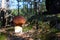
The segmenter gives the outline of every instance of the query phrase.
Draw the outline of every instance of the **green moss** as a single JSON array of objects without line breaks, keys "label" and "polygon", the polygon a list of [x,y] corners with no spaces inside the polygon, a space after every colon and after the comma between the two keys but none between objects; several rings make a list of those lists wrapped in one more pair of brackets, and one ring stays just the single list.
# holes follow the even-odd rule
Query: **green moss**
[{"label": "green moss", "polygon": [[0,40],[6,40],[6,36],[2,34],[0,34]]},{"label": "green moss", "polygon": [[25,32],[31,30],[32,28],[32,26],[27,26],[29,27],[23,27],[23,31]]}]

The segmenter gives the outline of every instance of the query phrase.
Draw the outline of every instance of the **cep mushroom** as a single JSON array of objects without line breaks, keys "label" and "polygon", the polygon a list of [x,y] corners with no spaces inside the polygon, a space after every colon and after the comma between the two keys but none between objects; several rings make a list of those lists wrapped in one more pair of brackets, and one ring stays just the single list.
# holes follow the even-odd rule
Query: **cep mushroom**
[{"label": "cep mushroom", "polygon": [[22,25],[25,24],[26,20],[23,16],[16,16],[13,18],[13,22],[15,26],[15,33],[19,33],[19,36],[22,32]]}]

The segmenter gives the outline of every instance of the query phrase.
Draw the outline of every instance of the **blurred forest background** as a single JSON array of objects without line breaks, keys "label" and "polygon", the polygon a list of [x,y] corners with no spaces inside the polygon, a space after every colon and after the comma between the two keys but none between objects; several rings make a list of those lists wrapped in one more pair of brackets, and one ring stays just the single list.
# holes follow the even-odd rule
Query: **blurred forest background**
[{"label": "blurred forest background", "polygon": [[[13,1],[11,1],[11,4],[7,6],[8,12],[9,14],[11,14],[12,16],[10,16],[7,19],[11,20],[14,16],[17,16],[19,15],[25,17],[27,21],[28,26],[23,27],[23,32],[27,32],[34,29],[35,32],[31,34],[32,36],[31,36],[34,40],[57,40],[57,38],[55,37],[58,32],[60,36],[60,27],[56,27],[56,26],[58,23],[56,24],[56,19],[59,19],[59,21],[58,22],[60,21],[60,14],[46,15],[45,14],[42,14],[47,11],[45,2],[46,0],[19,0],[19,6],[18,6],[18,2],[17,2],[16,8],[14,8],[14,5],[12,5],[13,4],[15,3]],[[4,33],[0,33],[0,40],[5,40],[7,38],[8,35],[4,35]],[[13,31],[13,29],[6,30],[9,32],[9,31]],[[2,24],[0,19],[0,27],[1,27],[1,25]],[[23,3],[20,5],[20,3]],[[12,5],[12,7],[10,5]],[[8,22],[8,21],[5,21]],[[8,3],[9,4],[9,2]],[[20,7],[18,8],[18,7]],[[19,12],[19,14],[18,13]],[[55,22],[55,24],[54,23]],[[8,0],[7,0],[8,1]],[[11,8],[10,7],[11,7]],[[18,9],[19,9],[19,10]],[[10,17],[11,17],[11,18]],[[9,19],[10,18],[10,19]],[[56,24],[56,25],[55,24]],[[0,28],[1,29],[1,28]],[[3,35],[2,35],[3,34]],[[32,34],[33,34],[33,35]]]}]

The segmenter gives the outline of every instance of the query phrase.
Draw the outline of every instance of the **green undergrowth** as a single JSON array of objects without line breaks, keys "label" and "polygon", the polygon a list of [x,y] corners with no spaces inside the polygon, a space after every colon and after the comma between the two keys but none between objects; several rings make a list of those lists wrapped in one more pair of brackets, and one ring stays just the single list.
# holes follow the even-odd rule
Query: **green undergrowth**
[{"label": "green undergrowth", "polygon": [[5,34],[1,33],[0,34],[0,40],[6,40],[7,38]]},{"label": "green undergrowth", "polygon": [[31,25],[27,27],[23,27],[23,32],[26,32],[32,29],[32,26]]}]

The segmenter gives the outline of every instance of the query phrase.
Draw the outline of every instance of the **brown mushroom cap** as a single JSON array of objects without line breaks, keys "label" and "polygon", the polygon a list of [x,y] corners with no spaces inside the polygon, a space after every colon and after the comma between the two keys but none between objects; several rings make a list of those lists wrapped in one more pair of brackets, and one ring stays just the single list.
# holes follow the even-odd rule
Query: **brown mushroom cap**
[{"label": "brown mushroom cap", "polygon": [[15,16],[13,19],[13,23],[16,25],[20,26],[24,24],[25,24],[26,20],[23,16]]}]

